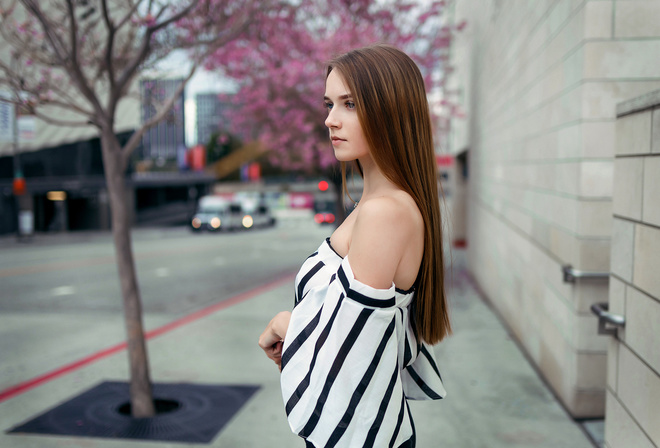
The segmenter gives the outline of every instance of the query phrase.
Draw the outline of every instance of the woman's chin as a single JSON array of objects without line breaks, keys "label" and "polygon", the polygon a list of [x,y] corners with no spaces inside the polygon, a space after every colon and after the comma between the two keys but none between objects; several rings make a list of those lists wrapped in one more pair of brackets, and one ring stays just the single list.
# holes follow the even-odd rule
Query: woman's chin
[{"label": "woman's chin", "polygon": [[340,162],[349,162],[357,160],[358,158],[355,154],[340,150],[339,150],[335,148],[334,151],[335,158]]}]

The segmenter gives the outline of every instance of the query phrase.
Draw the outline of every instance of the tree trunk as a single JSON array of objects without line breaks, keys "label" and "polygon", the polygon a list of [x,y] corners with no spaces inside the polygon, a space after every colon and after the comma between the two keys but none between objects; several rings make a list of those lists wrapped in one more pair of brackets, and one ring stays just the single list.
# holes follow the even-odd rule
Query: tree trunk
[{"label": "tree trunk", "polygon": [[112,230],[124,308],[130,369],[130,396],[132,416],[138,418],[154,416],[155,412],[150,379],[148,359],[143,327],[141,301],[135,269],[130,232],[131,226],[127,203],[124,168],[121,161],[121,147],[114,134],[112,129],[102,129],[102,151],[107,188],[109,196],[112,218]]}]

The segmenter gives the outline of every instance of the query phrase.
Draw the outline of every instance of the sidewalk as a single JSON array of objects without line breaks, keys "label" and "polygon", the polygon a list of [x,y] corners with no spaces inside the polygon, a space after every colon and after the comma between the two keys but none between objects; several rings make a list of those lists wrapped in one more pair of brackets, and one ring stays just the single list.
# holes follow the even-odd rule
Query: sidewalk
[{"label": "sidewalk", "polygon": [[[274,313],[292,306],[292,283],[290,279],[264,290],[250,298],[167,331],[149,341],[152,380],[159,383],[240,384],[262,386],[209,445],[180,444],[111,439],[6,434],[5,431],[104,381],[127,379],[127,354],[123,350],[49,381],[0,403],[0,448],[99,447],[159,447],[208,446],[229,448],[302,447],[302,441],[289,431],[284,412],[275,365],[263,355],[257,344],[257,338]],[[453,277],[450,289],[454,335],[435,348],[448,395],[446,399],[438,402],[410,402],[418,434],[418,447],[472,448],[525,447],[550,448],[594,448],[580,427],[571,420],[528,363],[497,318],[474,290],[463,264],[463,253],[455,249]]]}]

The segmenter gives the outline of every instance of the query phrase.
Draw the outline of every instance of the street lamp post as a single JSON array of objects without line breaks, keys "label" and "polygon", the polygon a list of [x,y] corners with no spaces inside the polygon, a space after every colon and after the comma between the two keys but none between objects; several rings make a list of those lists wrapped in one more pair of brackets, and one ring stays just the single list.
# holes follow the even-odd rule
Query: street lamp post
[{"label": "street lamp post", "polygon": [[[13,169],[14,173],[13,182],[13,193],[16,199],[17,222],[17,233],[19,240],[33,235],[33,213],[30,198],[27,194],[26,181],[22,171],[20,156],[19,128],[18,123],[19,109],[21,102],[21,96],[18,89],[14,87],[14,102],[15,104],[13,114]],[[12,68],[12,72],[16,73],[17,58],[13,56],[11,62]]]}]

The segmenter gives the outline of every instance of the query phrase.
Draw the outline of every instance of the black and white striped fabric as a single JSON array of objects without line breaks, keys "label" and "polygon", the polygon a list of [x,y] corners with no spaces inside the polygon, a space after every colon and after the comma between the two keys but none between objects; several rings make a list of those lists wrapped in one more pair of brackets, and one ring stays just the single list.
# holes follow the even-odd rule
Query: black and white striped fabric
[{"label": "black and white striped fabric", "polygon": [[409,308],[415,291],[402,291],[392,286],[388,289],[375,289],[356,280],[347,259],[341,258],[327,240],[306,260],[296,278],[295,305],[284,343],[282,361],[281,386],[288,420],[292,430],[316,448],[345,447],[389,447],[414,446],[414,427],[406,399],[426,400],[443,398],[446,394],[438,368],[429,347],[415,338],[409,319]]}]

